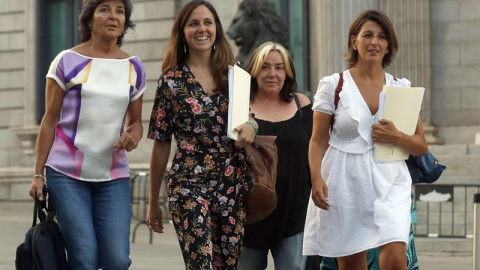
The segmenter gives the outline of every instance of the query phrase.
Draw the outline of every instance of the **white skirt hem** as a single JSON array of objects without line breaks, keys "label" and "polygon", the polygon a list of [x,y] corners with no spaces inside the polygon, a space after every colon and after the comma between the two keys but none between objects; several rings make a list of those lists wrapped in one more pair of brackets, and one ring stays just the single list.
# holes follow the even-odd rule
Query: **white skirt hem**
[{"label": "white skirt hem", "polygon": [[408,245],[408,241],[406,241],[403,239],[390,239],[383,242],[378,245],[374,245],[364,248],[355,251],[339,254],[323,254],[312,252],[303,252],[304,257],[305,256],[318,256],[335,258],[339,257],[343,257],[351,255],[362,252],[362,251],[366,251],[370,249],[379,247],[390,243],[397,242],[402,242]]}]

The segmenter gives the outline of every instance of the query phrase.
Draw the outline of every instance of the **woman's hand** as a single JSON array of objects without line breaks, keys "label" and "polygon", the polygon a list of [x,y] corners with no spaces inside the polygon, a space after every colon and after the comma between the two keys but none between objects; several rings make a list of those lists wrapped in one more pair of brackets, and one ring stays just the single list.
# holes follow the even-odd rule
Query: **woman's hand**
[{"label": "woman's hand", "polygon": [[44,179],[40,177],[33,177],[31,185],[29,192],[30,198],[31,196],[34,201],[36,196],[37,198],[41,201],[43,201],[43,193]]},{"label": "woman's hand", "polygon": [[163,228],[164,230],[163,223],[163,213],[158,203],[153,206],[149,205],[146,220],[148,226],[155,232],[159,233],[163,233]]},{"label": "woman's hand", "polygon": [[317,177],[319,178],[313,178],[311,179],[312,185],[312,199],[317,207],[318,207],[324,210],[329,210],[330,204],[329,206],[328,199],[328,187],[325,182],[321,177]]},{"label": "woman's hand", "polygon": [[249,145],[254,141],[256,133],[252,125],[248,123],[245,123],[235,128],[235,131],[239,132],[239,134],[237,140],[234,144],[238,147],[243,148]]},{"label": "woman's hand", "polygon": [[139,140],[139,139],[134,137],[133,135],[128,132],[123,132],[123,133],[113,146],[115,150],[125,149],[125,150],[129,152],[137,148]]},{"label": "woman's hand", "polygon": [[390,121],[385,119],[380,119],[378,124],[376,124],[372,125],[372,139],[374,142],[381,143],[393,143],[399,145],[403,142],[404,134],[396,128],[394,124]]}]

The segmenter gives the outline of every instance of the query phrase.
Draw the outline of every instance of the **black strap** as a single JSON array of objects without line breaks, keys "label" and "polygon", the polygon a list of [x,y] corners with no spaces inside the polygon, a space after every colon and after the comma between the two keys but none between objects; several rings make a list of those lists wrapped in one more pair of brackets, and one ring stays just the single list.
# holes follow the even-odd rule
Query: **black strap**
[{"label": "black strap", "polygon": [[33,216],[32,227],[34,227],[37,223],[37,216],[39,209],[38,211],[37,200],[39,199],[35,199],[34,204],[34,209]]},{"label": "black strap", "polygon": [[303,118],[303,113],[301,109],[302,109],[298,98],[296,94],[294,92],[293,97],[294,99],[298,109],[302,118]]},{"label": "black strap", "polygon": [[[44,186],[42,192],[43,196],[43,200],[41,202],[35,194],[35,196],[34,209],[32,227],[36,225],[37,223],[37,217],[40,222],[44,222],[47,220],[47,213],[49,214],[48,215],[52,215],[52,221],[55,214],[54,208],[51,204],[48,194],[48,190],[44,184]],[[48,201],[48,208],[47,205],[47,199]]]},{"label": "black strap", "polygon": [[[308,130],[308,125],[306,119],[304,117],[302,110],[302,108],[299,101],[298,97],[294,92],[293,96],[299,112],[303,121],[304,125],[304,129],[305,128],[307,132]],[[308,135],[308,132],[307,133]]]}]

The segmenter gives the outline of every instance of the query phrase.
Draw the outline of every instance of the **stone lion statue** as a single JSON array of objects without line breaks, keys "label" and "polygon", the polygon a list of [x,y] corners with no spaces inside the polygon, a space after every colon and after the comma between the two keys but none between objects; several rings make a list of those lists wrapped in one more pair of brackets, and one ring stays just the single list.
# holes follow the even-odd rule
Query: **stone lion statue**
[{"label": "stone lion statue", "polygon": [[272,41],[283,45],[288,51],[289,47],[287,32],[287,30],[276,10],[275,5],[267,0],[243,0],[239,6],[238,10],[233,19],[231,24],[228,29],[226,34],[232,39],[239,48],[239,53],[236,57],[236,60],[240,61],[241,65],[245,65],[256,48],[260,45],[268,41]]}]

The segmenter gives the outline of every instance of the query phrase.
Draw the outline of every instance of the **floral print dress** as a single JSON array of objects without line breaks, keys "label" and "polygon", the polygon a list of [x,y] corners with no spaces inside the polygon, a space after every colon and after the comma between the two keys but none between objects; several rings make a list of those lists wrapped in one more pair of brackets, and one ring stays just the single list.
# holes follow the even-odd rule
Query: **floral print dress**
[{"label": "floral print dress", "polygon": [[245,193],[250,190],[251,180],[248,167],[243,150],[236,148],[233,141],[227,137],[228,102],[228,93],[219,93],[212,95],[206,93],[186,64],[161,75],[159,79],[148,132],[148,138],[169,144],[173,133],[177,143],[177,149],[169,172],[167,189],[170,214],[174,224],[187,269],[236,269],[242,246],[245,218]]}]

